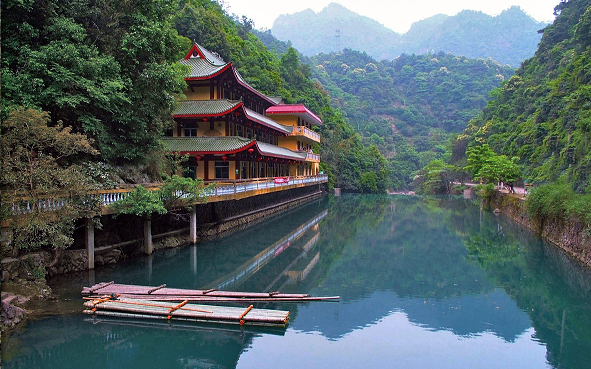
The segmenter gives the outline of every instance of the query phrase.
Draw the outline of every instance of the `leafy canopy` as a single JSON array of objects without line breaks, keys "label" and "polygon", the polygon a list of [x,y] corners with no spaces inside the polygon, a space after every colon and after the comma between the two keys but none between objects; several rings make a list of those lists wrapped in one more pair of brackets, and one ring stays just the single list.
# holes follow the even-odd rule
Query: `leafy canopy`
[{"label": "leafy canopy", "polygon": [[504,155],[498,155],[492,151],[488,144],[471,147],[467,149],[467,160],[468,164],[464,169],[469,171],[475,180],[485,179],[491,182],[506,182],[511,183],[520,179],[520,168],[515,162],[509,159]]},{"label": "leafy canopy", "polygon": [[[97,155],[98,153],[92,146],[92,142],[84,135],[72,133],[71,128],[60,125],[49,126],[49,117],[46,112],[20,107],[10,111],[7,119],[2,120],[2,134],[0,138],[2,155],[1,187],[2,191],[2,219],[9,219],[13,208],[28,209],[25,214],[10,218],[13,231],[13,241],[18,248],[32,250],[43,247],[62,249],[69,247],[73,241],[71,237],[75,219],[94,215],[99,210],[97,200],[88,195],[92,187],[75,159],[84,155]],[[47,206],[59,203],[55,211],[46,211]]]},{"label": "leafy canopy", "polygon": [[123,199],[114,203],[110,206],[117,214],[131,214],[142,217],[149,218],[154,214],[164,214],[176,209],[187,209],[192,205],[206,201],[205,193],[212,185],[204,186],[203,180],[199,179],[185,178],[174,175],[172,177],[168,177],[161,186],[153,190],[149,190],[144,187],[139,185]]}]

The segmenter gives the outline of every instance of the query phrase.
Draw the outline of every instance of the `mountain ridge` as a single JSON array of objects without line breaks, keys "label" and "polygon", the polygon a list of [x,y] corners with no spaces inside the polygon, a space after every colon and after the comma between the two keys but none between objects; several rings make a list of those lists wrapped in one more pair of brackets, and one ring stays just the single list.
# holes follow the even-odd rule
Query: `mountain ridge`
[{"label": "mountain ridge", "polygon": [[419,54],[442,51],[471,58],[492,58],[502,63],[517,67],[520,63],[533,55],[541,38],[538,31],[548,24],[536,21],[517,6],[510,7],[496,16],[491,16],[479,11],[464,10],[452,16],[440,14],[415,22],[405,34],[398,34],[375,20],[358,14],[336,3],[332,3],[317,13],[309,9],[297,13],[280,15],[273,24],[270,32],[281,41],[290,41],[303,55],[310,56],[323,52],[327,53],[348,48],[365,52],[377,60],[392,59],[402,54]]}]

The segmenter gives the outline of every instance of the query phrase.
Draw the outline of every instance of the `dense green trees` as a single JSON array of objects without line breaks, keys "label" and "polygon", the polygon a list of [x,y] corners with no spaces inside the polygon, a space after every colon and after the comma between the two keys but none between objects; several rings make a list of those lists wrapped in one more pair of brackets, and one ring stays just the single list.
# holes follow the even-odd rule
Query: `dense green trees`
[{"label": "dense green trees", "polygon": [[591,21],[590,0],[571,0],[561,2],[556,8],[557,17],[555,22],[543,30],[543,36],[535,56],[523,63],[514,76],[493,93],[493,98],[478,117],[471,121],[465,133],[471,146],[484,141],[497,153],[517,158],[525,170],[525,178],[538,182],[553,182],[563,175],[576,192],[582,193],[589,188],[591,176],[591,90],[588,86],[591,81],[591,49],[589,45],[589,25]]},{"label": "dense green trees", "polygon": [[169,122],[176,95],[182,91],[184,70],[175,64],[183,45],[182,40],[171,26],[170,15],[176,10],[174,1],[105,1],[98,3],[84,0],[76,1],[36,0],[19,1],[7,0],[2,3],[3,30],[2,47],[2,99],[4,106],[11,104],[48,111],[53,124],[60,121],[74,131],[86,134],[94,139],[103,159],[114,163],[139,162],[149,153],[159,148],[159,139]]},{"label": "dense green trees", "polygon": [[474,60],[442,53],[422,55],[403,55],[392,61],[377,62],[366,54],[346,49],[342,53],[322,54],[312,57],[315,76],[330,92],[333,103],[346,113],[350,124],[362,134],[364,145],[376,145],[389,160],[390,172],[389,185],[397,189],[409,187],[414,172],[435,159],[444,159],[449,147],[449,134],[462,131],[470,119],[476,116],[485,105],[489,91],[514,72],[512,68],[500,65],[492,60]]},{"label": "dense green trees", "polygon": [[478,180],[486,180],[489,182],[497,183],[502,182],[511,183],[515,182],[521,178],[521,172],[519,166],[514,161],[509,159],[504,155],[498,155],[490,149],[489,144],[471,147],[466,151],[468,165],[464,168],[472,174],[473,179]]},{"label": "dense green trees", "polygon": [[142,217],[149,218],[154,214],[164,214],[177,209],[189,210],[190,206],[206,201],[205,192],[209,189],[204,184],[202,179],[195,180],[191,178],[181,177],[174,175],[167,177],[159,188],[151,191],[140,185],[136,186],[135,190],[126,197],[110,205],[117,214],[131,214]]}]

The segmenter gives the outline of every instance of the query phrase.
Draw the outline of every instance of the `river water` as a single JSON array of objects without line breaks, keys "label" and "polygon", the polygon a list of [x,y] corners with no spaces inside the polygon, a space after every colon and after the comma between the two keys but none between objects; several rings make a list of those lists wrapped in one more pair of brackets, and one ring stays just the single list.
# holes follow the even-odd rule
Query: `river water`
[{"label": "river water", "polygon": [[[2,339],[2,367],[7,368],[403,368],[591,368],[591,275],[562,253],[501,215],[481,210],[476,202],[459,198],[425,198],[397,196],[346,195],[341,197],[328,196],[217,240],[165,251],[90,272],[52,279],[49,284],[61,295],[60,314],[28,323],[25,329]],[[287,329],[259,329],[118,319],[96,319],[79,313],[82,309],[81,286],[112,280],[121,283],[188,288],[211,288],[248,291],[272,291],[308,293],[314,296],[340,296],[339,302],[315,302],[303,304],[270,304],[261,307],[289,310],[292,317]]]}]

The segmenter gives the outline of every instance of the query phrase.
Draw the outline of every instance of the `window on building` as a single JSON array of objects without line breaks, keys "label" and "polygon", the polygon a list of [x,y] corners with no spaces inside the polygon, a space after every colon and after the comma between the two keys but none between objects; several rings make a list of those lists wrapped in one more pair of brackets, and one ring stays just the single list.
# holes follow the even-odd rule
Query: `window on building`
[{"label": "window on building", "polygon": [[197,160],[193,157],[189,158],[183,165],[182,174],[183,177],[189,178],[196,179],[197,170],[198,164]]},{"label": "window on building", "polygon": [[251,139],[253,137],[253,133],[252,129],[248,128],[246,130],[246,138]]},{"label": "window on building", "polygon": [[215,178],[218,179],[229,179],[229,162],[225,161],[216,161],[215,164]]},{"label": "window on building", "polygon": [[248,174],[248,162],[244,161],[241,161],[240,164],[240,178],[242,179],[246,179]]},{"label": "window on building", "polygon": [[236,135],[240,137],[244,137],[244,130],[243,132],[244,127],[241,125],[237,124],[236,127]]},{"label": "window on building", "polygon": [[251,171],[250,178],[257,178],[257,169],[258,163],[251,162],[250,165]]},{"label": "window on building", "polygon": [[193,122],[190,122],[185,124],[184,132],[184,136],[187,137],[196,137],[197,135],[197,131],[198,127],[197,123]]}]

